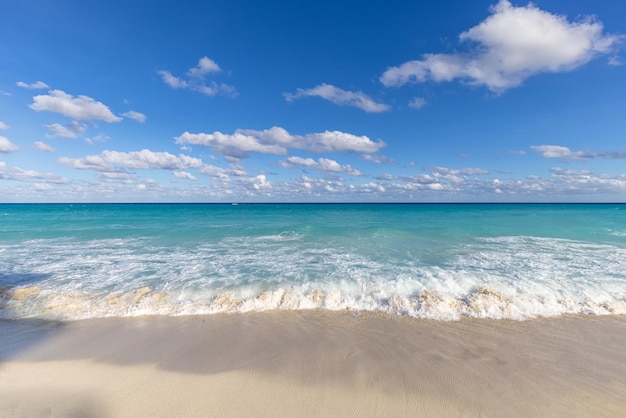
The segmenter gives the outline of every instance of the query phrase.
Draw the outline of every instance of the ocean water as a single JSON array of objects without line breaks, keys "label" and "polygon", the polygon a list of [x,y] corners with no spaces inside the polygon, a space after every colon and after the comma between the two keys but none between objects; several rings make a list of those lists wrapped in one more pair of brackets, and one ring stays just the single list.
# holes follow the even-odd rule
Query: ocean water
[{"label": "ocean water", "polygon": [[464,317],[525,319],[566,314],[626,315],[626,204],[168,204],[26,204],[0,206],[0,318],[75,319],[118,316],[206,314],[224,312],[313,309],[371,311],[451,321]]}]

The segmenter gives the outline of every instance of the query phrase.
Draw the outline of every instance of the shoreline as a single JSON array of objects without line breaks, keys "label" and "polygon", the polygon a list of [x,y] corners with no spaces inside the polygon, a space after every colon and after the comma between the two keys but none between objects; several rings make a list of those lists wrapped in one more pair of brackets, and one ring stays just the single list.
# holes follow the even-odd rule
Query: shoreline
[{"label": "shoreline", "polygon": [[180,317],[157,316],[95,319],[64,322],[37,320],[0,320],[0,415],[5,416],[295,416],[620,416],[626,407],[626,316],[601,316],[581,315],[520,321],[508,320],[474,319],[446,322],[350,311],[284,311]]}]

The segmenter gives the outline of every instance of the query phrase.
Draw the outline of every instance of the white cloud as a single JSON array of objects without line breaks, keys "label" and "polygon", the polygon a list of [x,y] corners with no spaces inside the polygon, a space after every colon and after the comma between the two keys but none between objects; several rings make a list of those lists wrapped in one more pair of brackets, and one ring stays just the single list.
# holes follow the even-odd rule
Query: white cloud
[{"label": "white cloud", "polygon": [[295,147],[316,152],[335,152],[352,151],[362,153],[373,153],[378,151],[387,144],[379,140],[375,142],[366,136],[359,136],[339,131],[324,131],[326,132],[308,134],[302,137],[295,137],[301,144]]},{"label": "white cloud", "polygon": [[178,156],[165,152],[155,152],[145,149],[141,151],[135,152],[102,151],[101,155],[104,161],[109,163],[126,167],[133,169],[152,169],[156,168],[163,169],[179,169],[193,167],[201,167],[203,164],[200,159],[181,154]]},{"label": "white cloud", "polygon": [[130,110],[130,111],[123,113],[122,116],[132,119],[140,123],[144,123],[146,121],[147,117],[143,113],[137,112],[133,110]]},{"label": "white cloud", "polygon": [[384,173],[380,175],[375,177],[375,179],[379,180],[388,181],[393,181],[397,179],[398,179],[398,177],[394,175],[388,173]]},{"label": "white cloud", "polygon": [[593,173],[589,170],[580,170],[566,169],[559,167],[554,167],[549,170],[553,175],[562,176],[571,176],[589,178]]},{"label": "white cloud", "polygon": [[24,182],[39,182],[43,181],[55,184],[63,184],[68,183],[68,179],[48,173],[42,173],[32,170],[24,170],[20,168],[7,166],[5,162],[0,162],[0,179],[19,181]]},{"label": "white cloud", "polygon": [[214,96],[219,94],[228,96],[233,97],[237,96],[236,89],[232,86],[228,85],[224,83],[217,83],[213,81],[208,85],[204,84],[202,85],[195,85],[192,89],[209,96]]},{"label": "white cloud", "polygon": [[368,154],[373,153],[378,151],[386,145],[383,141],[373,141],[366,136],[359,136],[339,131],[328,131],[303,135],[292,135],[284,129],[280,127],[273,127],[269,129],[261,131],[251,130],[239,130],[243,133],[257,137],[264,143],[276,143],[283,146],[315,152],[337,152],[350,151]]},{"label": "white cloud", "polygon": [[169,71],[162,70],[157,73],[161,75],[163,80],[166,84],[172,88],[176,89],[181,88],[186,88],[190,85],[185,81],[183,80],[178,77],[172,75]]},{"label": "white cloud", "polygon": [[390,68],[379,78],[385,86],[398,86],[410,82],[465,80],[472,84],[483,85],[495,92],[501,92],[520,85],[526,79],[538,73],[547,72],[554,73],[572,70],[585,64],[598,55],[610,53],[621,37],[612,35],[603,35],[603,24],[590,17],[577,22],[570,22],[563,16],[557,15],[541,10],[531,3],[524,7],[515,7],[507,0],[501,0],[498,4],[490,8],[492,14],[482,22],[459,36],[460,41],[476,42],[477,46],[472,52],[465,54],[425,54],[422,59],[407,62],[399,66]]},{"label": "white cloud", "polygon": [[247,158],[251,152],[280,155],[287,155],[287,148],[293,148],[316,152],[339,152],[350,151],[362,153],[374,153],[386,145],[383,141],[374,142],[365,136],[358,136],[338,131],[327,131],[320,133],[313,133],[305,135],[292,135],[284,129],[279,127],[273,127],[264,131],[238,129],[232,134],[225,134],[217,131],[211,134],[202,133],[194,134],[187,132],[175,138],[177,144],[193,144],[211,147],[215,153],[234,159]]},{"label": "white cloud", "polygon": [[211,59],[205,56],[200,59],[196,67],[193,68],[188,71],[188,76],[196,78],[200,78],[204,77],[208,73],[215,72],[219,72],[222,70],[217,63]]},{"label": "white cloud", "polygon": [[360,158],[366,161],[369,161],[378,164],[392,164],[396,161],[394,159],[389,157],[376,155],[368,154],[363,154]]},{"label": "white cloud", "polygon": [[472,176],[483,175],[489,174],[488,170],[477,168],[472,168],[472,167],[460,169],[451,169],[444,167],[436,167],[431,170],[431,174],[438,182],[444,180],[451,184],[459,184],[467,182]]},{"label": "white cloud", "polygon": [[11,153],[17,151],[19,148],[14,144],[7,138],[3,136],[0,136],[0,153]]},{"label": "white cloud", "polygon": [[272,185],[267,179],[265,175],[261,174],[254,177],[241,180],[244,187],[248,189],[259,190],[264,190],[271,189]]},{"label": "white cloud", "polygon": [[37,149],[43,152],[47,152],[52,153],[56,152],[56,150],[47,144],[43,142],[39,141],[33,143],[33,146]]},{"label": "white cloud", "polygon": [[441,175],[464,175],[468,176],[475,175],[485,175],[489,174],[489,171],[484,169],[471,167],[460,169],[451,169],[444,167],[436,167],[432,169],[432,172]]},{"label": "white cloud", "polygon": [[90,143],[88,144],[93,144],[97,142],[105,142],[109,140],[111,138],[106,135],[102,133],[98,133],[98,134],[92,137],[85,138],[85,142]]},{"label": "white cloud", "polygon": [[157,72],[162,78],[165,83],[172,88],[177,89],[188,89],[199,92],[208,96],[223,95],[234,97],[238,94],[233,86],[223,83],[217,83],[214,81],[206,82],[206,74],[212,73],[221,72],[221,69],[217,63],[206,56],[201,58],[196,66],[187,71],[188,80],[175,76],[170,72],[165,70],[161,70]]},{"label": "white cloud", "polygon": [[224,169],[213,165],[205,164],[200,168],[200,172],[203,174],[213,178],[218,178],[222,180],[228,180],[229,177],[227,171]]},{"label": "white cloud", "polygon": [[107,163],[101,156],[93,155],[81,159],[77,159],[65,157],[61,157],[56,161],[59,163],[76,169],[87,170],[93,170],[103,172],[125,172],[123,168],[115,167],[111,164]]},{"label": "white cloud", "polygon": [[486,170],[479,168],[455,169],[437,166],[432,172],[410,176],[382,175],[377,180],[360,183],[347,183],[337,178],[312,178],[305,176],[297,180],[274,184],[272,196],[285,196],[286,200],[343,201],[453,201],[549,201],[614,200],[616,195],[624,195],[626,191],[626,175],[615,175],[597,174],[584,170],[577,171],[573,170],[553,169],[548,177],[533,176],[523,179],[514,179],[508,180],[489,177]]},{"label": "white cloud", "polygon": [[556,158],[568,160],[577,160],[575,161],[587,160],[603,158],[608,159],[626,159],[626,151],[598,152],[573,151],[567,147],[554,145],[541,145],[537,146],[531,146],[531,149],[541,154],[545,158]]},{"label": "white cloud", "polygon": [[341,165],[336,161],[331,159],[319,158],[317,161],[311,158],[305,158],[294,156],[292,156],[281,162],[281,165],[286,168],[290,168],[297,165],[306,167],[326,172],[344,173],[356,176],[362,175],[363,173],[349,165]]},{"label": "white cloud", "polygon": [[[456,201],[476,201],[480,200],[495,201],[576,201],[587,200],[594,201],[603,200],[614,201],[616,195],[626,194],[626,175],[616,176],[598,174],[592,174],[588,179],[583,176],[579,179],[572,175],[567,177],[554,175],[544,179],[513,180],[481,179],[470,178],[459,184],[442,181],[410,181],[403,179],[393,182],[368,181],[363,183],[346,183],[342,178],[304,178],[294,181],[272,182],[271,187],[255,189],[248,178],[236,183],[212,184],[209,194],[198,189],[199,195],[188,195],[198,199],[202,194],[211,196],[211,200],[242,201],[313,201],[317,202],[358,201]],[[163,195],[169,198],[176,192],[166,189]]]},{"label": "white cloud", "polygon": [[155,152],[145,149],[144,150],[132,152],[123,152],[106,150],[98,155],[91,155],[81,159],[75,159],[64,157],[58,159],[59,163],[78,169],[91,170],[106,172],[122,172],[128,169],[155,169],[182,170],[188,168],[199,168],[204,165],[200,159],[181,154],[177,156],[166,152]]},{"label": "white cloud", "polygon": [[5,130],[9,129],[9,124],[8,126],[5,122],[1,121],[0,122],[0,130]]},{"label": "white cloud", "polygon": [[374,113],[383,112],[389,110],[390,106],[376,102],[368,96],[362,92],[357,92],[347,91],[325,83],[310,89],[304,89],[298,88],[296,93],[284,93],[284,97],[288,102],[303,97],[320,97],[333,103],[340,105],[345,105],[355,107],[370,113]]},{"label": "white cloud", "polygon": [[176,138],[176,144],[189,144],[207,146],[212,148],[218,154],[235,158],[244,158],[248,157],[250,152],[255,152],[267,154],[274,154],[283,155],[288,152],[285,148],[275,144],[263,144],[255,137],[250,135],[246,135],[238,131],[231,135],[215,132],[211,134],[202,133],[194,134],[187,132]]},{"label": "white cloud", "polygon": [[538,190],[546,193],[561,194],[566,194],[572,196],[583,196],[587,195],[591,196],[605,194],[614,200],[616,195],[622,194],[626,193],[626,175],[621,175],[615,176],[611,175],[594,173],[587,170],[572,170],[555,167],[550,170],[552,175],[551,177],[545,180],[535,180],[539,186]]},{"label": "white cloud", "polygon": [[138,179],[137,175],[133,173],[121,172],[101,172],[100,172],[97,177],[105,181],[121,182],[125,184],[130,184],[134,181]]},{"label": "white cloud", "polygon": [[19,87],[29,89],[46,89],[50,87],[45,83],[41,81],[38,81],[34,83],[28,84],[24,82],[20,81],[19,81],[15,84]]},{"label": "white cloud", "polygon": [[[142,179],[134,173],[99,171],[96,182],[70,181],[62,177],[9,167],[0,162],[0,179],[29,182],[29,185],[7,186],[0,183],[0,195],[9,199],[20,196],[21,201],[57,201],[61,195],[64,201],[189,201],[256,202],[304,201],[325,202],[352,201],[425,202],[494,201],[516,202],[533,201],[615,201],[616,197],[626,196],[626,174],[614,175],[556,167],[544,176],[535,175],[516,179],[496,178],[486,175],[469,175],[488,171],[480,168],[458,169],[438,167],[428,172],[411,176],[384,174],[375,178],[351,178],[349,182],[341,176],[307,177],[270,182],[266,174],[249,177],[230,177],[225,169],[207,165],[201,167],[197,170],[211,178],[202,181],[188,182],[179,181],[167,186],[151,179]],[[185,177],[181,172],[192,171],[185,169],[176,169],[174,176]]]},{"label": "white cloud", "polygon": [[427,103],[425,99],[421,97],[414,97],[409,103],[409,107],[411,107],[415,109],[420,109],[426,105]]},{"label": "white cloud", "polygon": [[184,171],[173,171],[172,173],[176,178],[190,180],[194,181],[197,179],[191,173]]},{"label": "white cloud", "polygon": [[247,174],[246,170],[241,166],[237,164],[233,164],[228,168],[228,173],[234,176],[246,176]]},{"label": "white cloud", "polygon": [[33,103],[29,107],[34,110],[39,111],[48,111],[62,114],[77,121],[101,120],[107,122],[118,122],[123,119],[114,115],[107,106],[102,103],[97,101],[90,97],[82,95],[75,97],[60,90],[51,90],[48,95],[40,95],[33,97]]},{"label": "white cloud", "polygon": [[539,146],[531,146],[531,149],[542,154],[543,157],[548,158],[557,158],[577,160],[586,159],[590,158],[581,151],[573,152],[568,148],[563,146],[553,145],[541,145]]},{"label": "white cloud", "polygon": [[63,126],[58,123],[50,124],[44,126],[52,132],[51,138],[52,137],[68,138],[72,139],[77,138],[79,134],[83,133],[86,129],[84,125],[83,125],[74,121],[66,126]]}]

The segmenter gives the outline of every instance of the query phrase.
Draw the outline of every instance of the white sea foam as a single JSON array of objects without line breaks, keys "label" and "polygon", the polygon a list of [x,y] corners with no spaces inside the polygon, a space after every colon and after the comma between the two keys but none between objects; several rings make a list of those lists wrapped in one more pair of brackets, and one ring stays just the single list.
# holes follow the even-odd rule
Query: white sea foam
[{"label": "white sea foam", "polygon": [[405,254],[395,249],[382,254],[380,248],[372,248],[365,242],[321,244],[307,242],[305,236],[289,232],[253,238],[231,237],[194,247],[163,247],[147,239],[118,239],[77,242],[69,240],[36,240],[17,246],[4,246],[0,270],[5,273],[5,288],[0,290],[0,318],[38,317],[62,319],[159,314],[177,315],[300,309],[363,310],[443,320],[453,320],[465,317],[524,319],[565,314],[626,314],[626,249],[614,245],[561,239],[517,236],[485,238],[459,244],[440,254],[437,263],[423,261],[419,252]]},{"label": "white sea foam", "polygon": [[209,292],[159,292],[146,287],[124,293],[100,294],[56,292],[29,286],[5,291],[0,297],[0,311],[4,318],[38,317],[67,320],[100,317],[112,317],[146,315],[185,315],[223,313],[241,313],[255,311],[317,309],[378,311],[393,315],[400,315],[441,320],[455,320],[462,317],[524,319],[565,314],[626,314],[626,300],[603,297],[577,298],[559,297],[555,295],[513,295],[482,287],[477,288],[469,293],[457,295],[445,294],[427,288],[413,295],[390,294],[386,289],[358,295],[347,293],[337,289],[328,291],[297,288],[266,291],[255,296],[245,296],[238,292],[230,291],[211,296]]}]

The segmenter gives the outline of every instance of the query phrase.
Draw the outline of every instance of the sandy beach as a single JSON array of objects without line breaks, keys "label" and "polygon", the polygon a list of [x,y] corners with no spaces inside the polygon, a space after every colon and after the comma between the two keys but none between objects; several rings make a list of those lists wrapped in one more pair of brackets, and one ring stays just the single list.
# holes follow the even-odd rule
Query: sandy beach
[{"label": "sandy beach", "polygon": [[492,320],[431,321],[353,312],[295,311],[183,317],[142,317],[56,322],[34,320],[0,321],[0,417],[52,416],[57,417],[127,417],[352,416],[356,417],[383,416],[551,416],[609,417],[626,416],[626,317],[620,316],[582,316],[524,321]]}]

